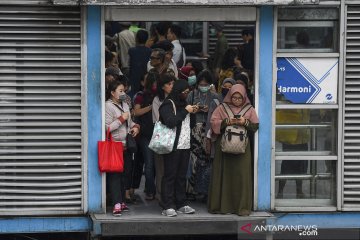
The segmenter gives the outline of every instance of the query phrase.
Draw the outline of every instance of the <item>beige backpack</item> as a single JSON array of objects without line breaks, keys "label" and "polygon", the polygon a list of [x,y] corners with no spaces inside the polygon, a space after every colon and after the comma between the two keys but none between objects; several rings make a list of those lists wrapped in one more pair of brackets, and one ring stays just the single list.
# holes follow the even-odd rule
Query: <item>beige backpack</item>
[{"label": "beige backpack", "polygon": [[[221,139],[221,146],[222,152],[226,153],[237,154],[241,154],[245,153],[248,142],[248,137],[246,128],[243,126],[239,126],[235,125],[237,126],[228,126],[226,127]],[[223,106],[229,118],[234,118],[234,114],[226,102],[221,104]],[[242,116],[252,107],[251,104],[247,104],[240,112],[238,115]]]}]

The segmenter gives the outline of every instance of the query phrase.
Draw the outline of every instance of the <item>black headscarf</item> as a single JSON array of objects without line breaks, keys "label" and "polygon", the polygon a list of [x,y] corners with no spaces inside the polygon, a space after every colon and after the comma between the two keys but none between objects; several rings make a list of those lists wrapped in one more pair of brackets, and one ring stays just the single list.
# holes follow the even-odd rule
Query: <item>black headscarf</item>
[{"label": "black headscarf", "polygon": [[189,89],[189,85],[187,81],[183,80],[176,80],[174,84],[171,92],[167,98],[173,100],[176,106],[179,107],[186,106],[187,104],[186,97],[185,99],[181,99],[180,97],[181,93],[187,89]]}]

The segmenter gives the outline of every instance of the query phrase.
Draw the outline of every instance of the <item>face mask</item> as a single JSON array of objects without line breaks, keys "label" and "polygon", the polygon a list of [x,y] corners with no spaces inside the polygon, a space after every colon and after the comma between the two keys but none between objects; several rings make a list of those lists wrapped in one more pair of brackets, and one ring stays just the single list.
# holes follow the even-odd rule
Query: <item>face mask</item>
[{"label": "face mask", "polygon": [[182,100],[186,100],[188,95],[188,94],[181,93],[179,96],[180,99]]},{"label": "face mask", "polygon": [[192,75],[194,76],[189,76],[188,79],[188,83],[191,87],[192,86],[196,83],[197,80],[196,75]]},{"label": "face mask", "polygon": [[122,101],[126,100],[126,94],[124,93],[119,96],[119,100]]},{"label": "face mask", "polygon": [[198,88],[200,92],[205,93],[209,91],[210,87],[211,86],[199,86]]},{"label": "face mask", "polygon": [[226,88],[222,88],[222,96],[225,97],[229,91],[230,90]]}]

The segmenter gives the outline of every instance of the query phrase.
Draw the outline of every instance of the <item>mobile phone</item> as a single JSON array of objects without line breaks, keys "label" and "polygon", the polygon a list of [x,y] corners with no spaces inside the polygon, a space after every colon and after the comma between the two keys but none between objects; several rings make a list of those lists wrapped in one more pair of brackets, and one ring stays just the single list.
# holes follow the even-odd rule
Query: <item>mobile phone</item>
[{"label": "mobile phone", "polygon": [[234,115],[234,118],[239,119],[241,116],[238,114]]}]

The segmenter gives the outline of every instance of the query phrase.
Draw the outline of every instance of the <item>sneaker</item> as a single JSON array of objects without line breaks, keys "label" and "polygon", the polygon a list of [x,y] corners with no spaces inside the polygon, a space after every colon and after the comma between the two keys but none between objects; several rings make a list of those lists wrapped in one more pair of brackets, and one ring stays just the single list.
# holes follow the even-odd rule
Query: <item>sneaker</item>
[{"label": "sneaker", "polygon": [[185,205],[187,206],[184,206],[178,209],[177,212],[180,213],[187,214],[191,214],[195,213],[195,209],[192,208],[192,207]]},{"label": "sneaker", "polygon": [[176,211],[172,208],[170,208],[162,211],[162,215],[169,217],[173,217],[178,215],[177,214]]},{"label": "sneaker", "polygon": [[121,210],[122,212],[121,208],[121,204],[119,203],[115,204],[115,205],[113,209],[113,216],[121,216]]},{"label": "sneaker", "polygon": [[129,211],[129,210],[128,206],[124,203],[121,203],[121,211],[125,211],[123,212],[128,211]]}]

